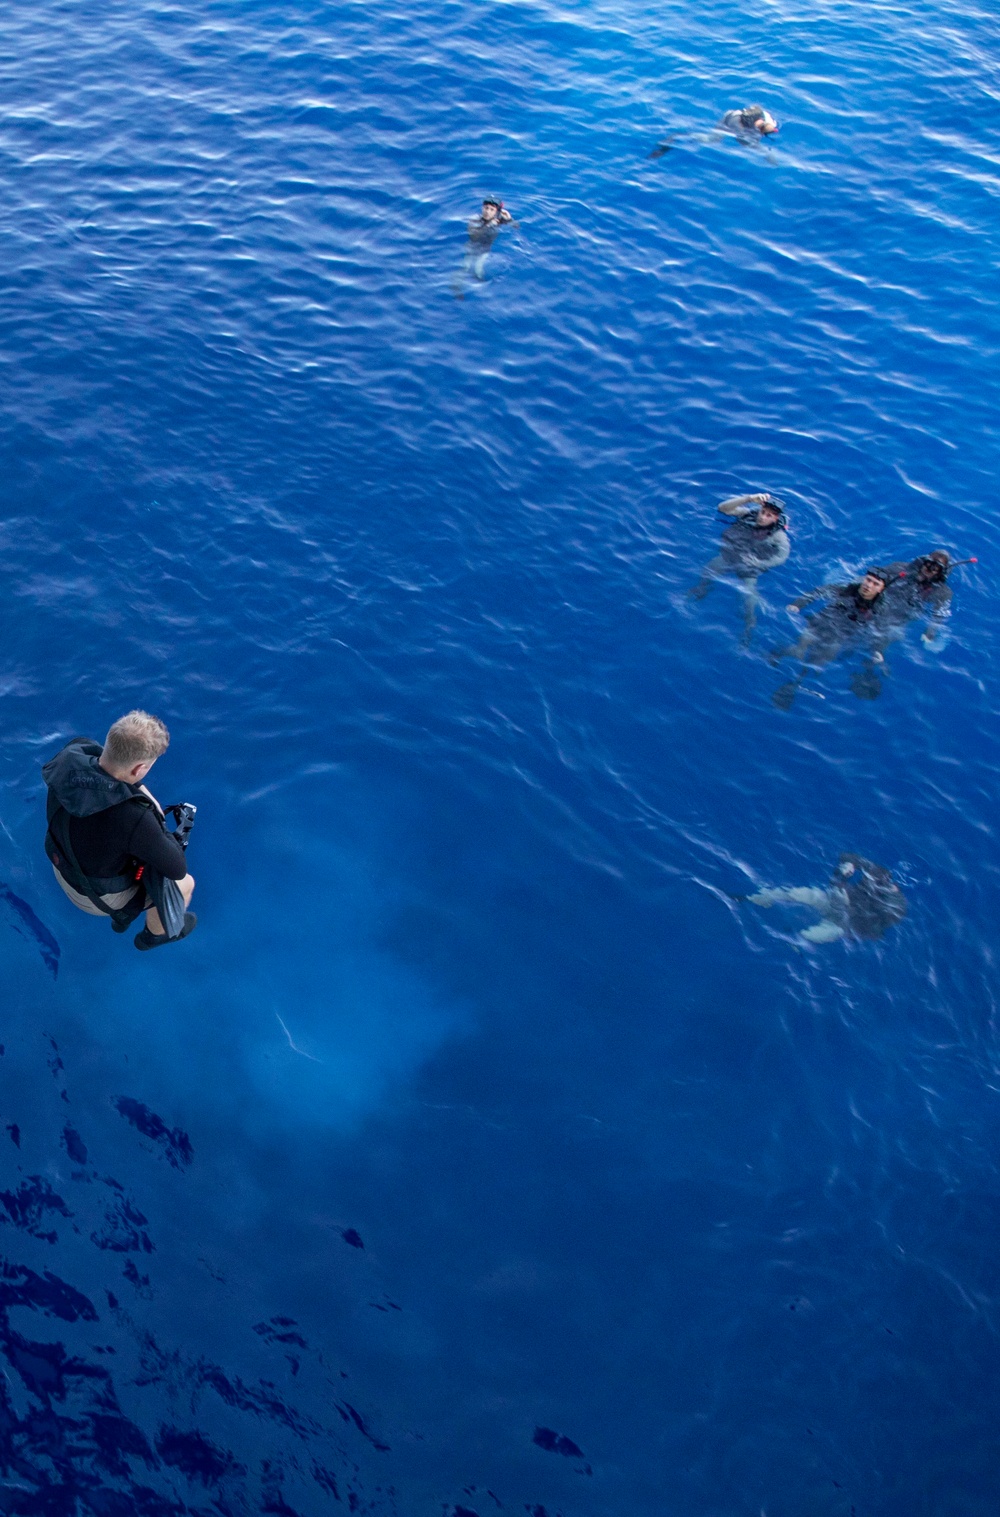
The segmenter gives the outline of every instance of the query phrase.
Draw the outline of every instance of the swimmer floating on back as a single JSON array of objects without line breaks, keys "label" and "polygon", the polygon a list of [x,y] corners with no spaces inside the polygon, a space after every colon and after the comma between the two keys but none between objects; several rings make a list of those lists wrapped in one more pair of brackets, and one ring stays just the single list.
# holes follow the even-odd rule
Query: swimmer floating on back
[{"label": "swimmer floating on back", "polygon": [[[776,135],[780,129],[778,122],[772,114],[759,104],[753,104],[745,107],[727,110],[719,122],[719,130],[734,136],[746,145],[759,144],[762,139]],[[652,159],[658,159],[670,150],[680,134],[675,132],[661,141],[648,156]],[[702,141],[711,141],[712,137],[704,137]]]},{"label": "swimmer floating on back", "polygon": [[462,265],[455,277],[452,288],[457,299],[464,299],[464,281],[470,277],[482,282],[485,278],[485,263],[496,238],[504,227],[516,228],[517,224],[500,199],[488,197],[483,201],[481,213],[469,220],[467,227],[468,241]]},{"label": "swimmer floating on back", "polygon": [[719,554],[705,566],[700,580],[688,593],[690,598],[700,600],[706,597],[716,577],[731,576],[739,580],[744,591],[744,645],[749,644],[755,624],[758,601],[758,583],[760,575],[786,562],[790,549],[784,503],[766,492],[735,497],[722,502],[718,507],[719,512],[737,521],[722,534]]},{"label": "swimmer floating on back", "polygon": [[828,601],[822,610],[808,618],[806,630],[797,642],[774,650],[768,660],[774,665],[787,656],[799,660],[803,666],[798,676],[774,692],[772,700],[782,710],[790,709],[808,668],[818,669],[859,646],[866,647],[870,655],[863,668],[852,679],[852,690],[861,698],[875,698],[882,688],[874,667],[883,662],[883,648],[893,635],[892,608],[886,593],[888,585],[904,572],[902,566],[869,569],[857,582],[821,586],[791,602],[787,609],[794,613],[820,597]]},{"label": "swimmer floating on back", "polygon": [[796,934],[801,942],[811,944],[827,943],[850,937],[866,940],[879,940],[888,929],[906,916],[908,908],[905,896],[888,869],[853,853],[843,853],[827,887],[785,887],[764,889],[752,894],[732,898],[763,908],[779,905],[797,905],[811,909],[819,915],[820,921]]}]

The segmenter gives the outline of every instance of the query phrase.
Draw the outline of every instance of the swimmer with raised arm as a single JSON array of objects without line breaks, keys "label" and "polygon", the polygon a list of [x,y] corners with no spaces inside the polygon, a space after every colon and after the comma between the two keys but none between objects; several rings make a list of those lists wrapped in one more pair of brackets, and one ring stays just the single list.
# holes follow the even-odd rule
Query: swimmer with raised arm
[{"label": "swimmer with raised arm", "polygon": [[453,291],[457,298],[463,298],[465,279],[472,278],[481,281],[485,280],[485,266],[487,258],[500,231],[506,227],[516,228],[518,224],[504,206],[502,201],[492,196],[483,200],[481,212],[470,219],[467,225],[468,241],[462,265],[453,282]]},{"label": "swimmer with raised arm", "polygon": [[756,493],[731,498],[718,505],[718,512],[736,521],[722,535],[719,554],[704,567],[700,581],[688,592],[690,599],[701,600],[707,595],[716,578],[731,576],[739,581],[744,592],[744,646],[749,644],[754,629],[759,598],[758,585],[760,575],[785,563],[791,553],[784,502],[768,493]]}]

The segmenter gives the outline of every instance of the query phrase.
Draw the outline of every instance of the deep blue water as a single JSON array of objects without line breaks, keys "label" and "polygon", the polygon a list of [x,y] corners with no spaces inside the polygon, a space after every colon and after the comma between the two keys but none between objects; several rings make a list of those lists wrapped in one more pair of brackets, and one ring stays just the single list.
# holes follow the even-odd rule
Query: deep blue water
[{"label": "deep blue water", "polygon": [[[61,945],[54,979],[29,915],[0,899],[4,965],[0,1512],[84,1516],[340,1512],[458,1517],[985,1517],[1000,1508],[997,1387],[1000,1053],[995,1003],[997,618],[994,537],[1000,85],[995,15],[975,3],[497,4],[11,3],[0,40],[0,436],[5,601],[0,879]],[[163,800],[195,800],[196,937],[146,957],[62,899],[42,853],[44,759],[136,704],[163,715],[174,739],[150,781]],[[910,632],[891,652],[880,699],[857,700],[846,661],[810,678],[790,712],[775,710],[767,649],[796,635],[784,603],[813,584],[938,546],[981,561],[958,572],[948,641],[935,653]],[[736,907],[726,893],[826,881],[842,849],[876,858],[902,881],[911,910],[881,941],[800,948],[801,913]],[[717,501],[750,489],[779,491],[792,514],[792,559],[768,578],[756,640],[742,649],[739,594],[722,583],[699,605],[684,595],[717,547]],[[484,193],[501,193],[521,226],[500,236],[483,284],[452,298],[466,220]],[[725,109],[760,98],[783,122],[769,153],[703,135]],[[661,160],[646,156],[669,127],[682,134]]]}]

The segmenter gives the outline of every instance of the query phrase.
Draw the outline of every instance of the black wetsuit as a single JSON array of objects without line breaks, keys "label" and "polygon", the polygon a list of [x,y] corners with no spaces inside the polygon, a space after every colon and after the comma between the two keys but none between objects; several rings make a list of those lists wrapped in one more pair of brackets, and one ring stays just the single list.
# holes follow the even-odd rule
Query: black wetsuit
[{"label": "black wetsuit", "polygon": [[830,883],[835,891],[842,891],[846,899],[846,923],[851,933],[860,939],[875,940],[881,938],[889,927],[899,922],[907,915],[908,907],[905,897],[888,869],[860,856],[842,854],[841,863],[849,862],[855,866],[855,873],[846,877],[838,871]]},{"label": "black wetsuit", "polygon": [[496,217],[487,219],[481,214],[469,222],[468,227],[469,244],[477,253],[486,252],[492,247],[500,230],[511,223],[512,217],[506,210],[501,210]]},{"label": "black wetsuit", "polygon": [[885,590],[868,602],[859,593],[859,581],[845,585],[824,586],[792,602],[799,610],[819,597],[827,597],[828,603],[823,609],[807,619],[808,636],[813,646],[812,653],[805,661],[812,662],[818,657],[823,663],[831,660],[843,648],[866,634],[878,635],[887,625],[892,610]]},{"label": "black wetsuit", "polygon": [[905,576],[894,582],[887,593],[891,609],[897,622],[903,623],[922,615],[943,620],[953,593],[943,577],[923,582],[917,575],[924,562],[922,558],[905,565]]}]

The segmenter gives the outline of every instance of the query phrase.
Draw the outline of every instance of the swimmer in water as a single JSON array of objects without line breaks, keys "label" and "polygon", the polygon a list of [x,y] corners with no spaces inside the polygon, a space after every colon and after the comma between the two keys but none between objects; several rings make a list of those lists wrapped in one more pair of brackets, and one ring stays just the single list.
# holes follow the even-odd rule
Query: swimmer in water
[{"label": "swimmer in water", "polygon": [[754,104],[749,106],[727,111],[721,119],[720,128],[724,131],[734,134],[743,141],[752,142],[777,134],[780,128],[778,123],[771,113],[759,104]]},{"label": "swimmer in water", "polygon": [[815,911],[821,920],[796,934],[803,944],[815,945],[851,938],[871,941],[880,939],[889,928],[906,918],[908,908],[905,896],[888,869],[853,853],[843,853],[827,887],[785,887],[764,889],[752,894],[732,898],[764,908],[780,905],[799,905]]},{"label": "swimmer in water", "polygon": [[[735,136],[746,145],[759,144],[761,140],[777,134],[780,129],[777,121],[772,114],[758,103],[744,107],[727,111],[719,122],[719,131]],[[674,132],[659,143],[648,155],[650,159],[658,159],[670,150],[682,133]],[[718,137],[715,133],[694,140],[709,142]]]},{"label": "swimmer in water", "polygon": [[755,625],[758,602],[758,583],[760,575],[786,562],[791,552],[784,503],[769,493],[743,495],[726,500],[719,505],[718,512],[736,520],[722,535],[719,554],[704,567],[700,581],[688,592],[690,599],[701,600],[707,595],[716,578],[730,576],[738,580],[744,592],[744,646],[749,645]]},{"label": "swimmer in water", "polygon": [[938,549],[918,558],[903,566],[905,575],[892,583],[887,597],[888,609],[901,634],[909,622],[923,616],[927,617],[928,623],[921,635],[922,642],[928,646],[936,642],[942,647],[946,638],[942,636],[949,616],[953,591],[947,583],[948,574],[956,565],[945,550]]},{"label": "swimmer in water", "polygon": [[808,668],[820,668],[859,645],[868,645],[870,656],[864,668],[851,680],[854,693],[862,698],[874,698],[881,690],[874,666],[884,662],[883,647],[893,638],[892,621],[886,592],[888,585],[903,572],[902,565],[889,568],[872,568],[856,582],[821,586],[791,602],[787,609],[794,614],[816,599],[828,601],[821,611],[808,618],[806,629],[797,643],[773,650],[768,661],[775,665],[788,656],[802,663],[799,675],[774,693],[772,700],[782,710],[790,709]]},{"label": "swimmer in water", "polygon": [[486,260],[499,233],[505,227],[517,228],[517,224],[501,200],[488,196],[483,202],[481,213],[469,220],[467,227],[468,241],[463,262],[453,281],[453,292],[458,299],[464,298],[464,281],[468,278],[484,281]]}]

